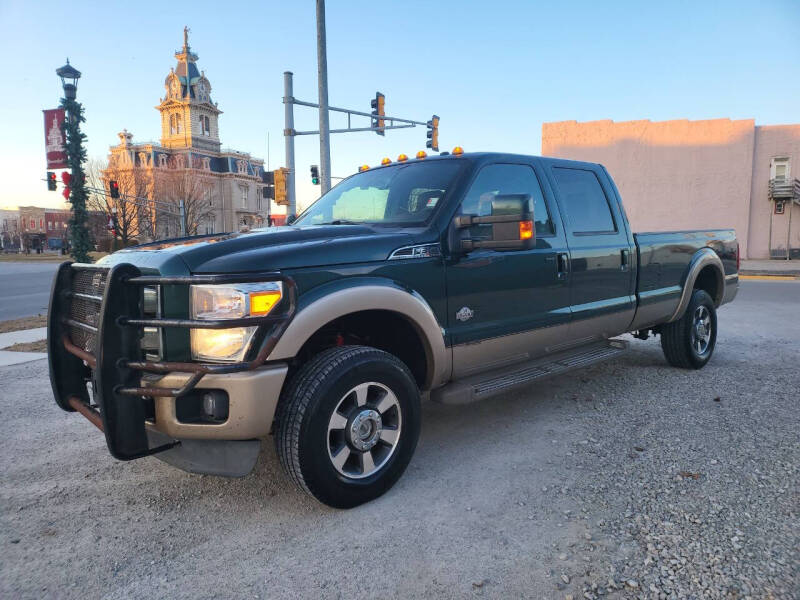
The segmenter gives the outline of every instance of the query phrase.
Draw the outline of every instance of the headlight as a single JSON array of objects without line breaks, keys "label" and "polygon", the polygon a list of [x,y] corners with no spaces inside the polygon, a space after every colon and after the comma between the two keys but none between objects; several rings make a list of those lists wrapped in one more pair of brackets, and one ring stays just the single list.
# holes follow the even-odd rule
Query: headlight
[{"label": "headlight", "polygon": [[[267,316],[281,299],[283,290],[282,282],[266,282],[262,283],[211,285],[191,285],[191,308],[192,318],[200,320],[213,320],[236,319],[252,316]],[[193,359],[225,362],[235,362],[243,360],[257,328],[256,326],[222,329],[191,329],[191,351]]]}]

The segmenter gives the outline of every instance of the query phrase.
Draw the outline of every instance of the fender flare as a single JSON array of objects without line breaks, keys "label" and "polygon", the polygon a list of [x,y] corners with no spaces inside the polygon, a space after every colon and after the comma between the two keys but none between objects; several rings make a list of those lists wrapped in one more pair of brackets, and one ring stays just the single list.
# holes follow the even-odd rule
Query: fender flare
[{"label": "fender flare", "polygon": [[673,322],[681,318],[685,312],[691,299],[692,294],[695,282],[700,272],[707,266],[712,265],[716,274],[717,282],[717,293],[713,300],[716,307],[720,306],[725,294],[725,285],[724,268],[721,260],[714,250],[707,247],[699,250],[692,258],[684,275],[682,283],[682,293],[678,304],[674,312],[667,322]]},{"label": "fender flare", "polygon": [[397,313],[408,321],[415,328],[423,342],[427,366],[427,375],[423,389],[430,389],[442,385],[450,378],[452,361],[451,354],[445,343],[443,330],[429,305],[421,295],[413,290],[403,287],[391,281],[365,277],[361,278],[350,278],[323,285],[308,292],[300,300],[298,311],[270,354],[268,360],[289,360],[295,356],[310,337],[323,326],[340,317],[367,310],[385,310]]}]

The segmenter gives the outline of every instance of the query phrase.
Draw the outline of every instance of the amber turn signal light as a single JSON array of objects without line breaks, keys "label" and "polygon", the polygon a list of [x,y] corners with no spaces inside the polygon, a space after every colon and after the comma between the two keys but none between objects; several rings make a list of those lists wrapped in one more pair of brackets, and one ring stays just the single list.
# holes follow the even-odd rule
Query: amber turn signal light
[{"label": "amber turn signal light", "polygon": [[532,239],[533,235],[533,221],[520,221],[519,226],[519,235],[521,240]]}]

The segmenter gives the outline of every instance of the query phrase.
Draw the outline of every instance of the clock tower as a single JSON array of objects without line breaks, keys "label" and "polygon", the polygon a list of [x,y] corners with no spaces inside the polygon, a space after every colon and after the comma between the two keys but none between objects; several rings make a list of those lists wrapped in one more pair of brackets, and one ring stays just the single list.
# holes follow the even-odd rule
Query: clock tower
[{"label": "clock tower", "polygon": [[183,148],[219,152],[220,146],[218,123],[218,116],[221,112],[210,98],[211,85],[203,72],[199,72],[196,63],[199,57],[191,51],[188,42],[188,28],[184,27],[184,43],[182,49],[174,54],[178,64],[167,76],[165,82],[166,95],[157,107],[161,114],[162,128],[161,143],[163,147],[172,149]]}]

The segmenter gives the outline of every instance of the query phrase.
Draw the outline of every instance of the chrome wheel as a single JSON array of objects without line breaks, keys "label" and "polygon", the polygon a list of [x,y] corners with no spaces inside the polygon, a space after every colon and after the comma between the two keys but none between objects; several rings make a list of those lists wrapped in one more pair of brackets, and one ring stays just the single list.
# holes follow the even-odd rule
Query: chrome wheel
[{"label": "chrome wheel", "polygon": [[399,401],[394,393],[385,385],[375,382],[368,382],[357,385],[344,395],[338,403],[329,419],[326,441],[330,460],[337,472],[349,478],[358,479],[372,475],[381,469],[390,459],[397,447],[402,425],[402,418]]},{"label": "chrome wheel", "polygon": [[704,355],[708,351],[712,333],[712,325],[710,313],[706,306],[700,305],[694,312],[692,324],[690,332],[690,337],[693,350],[700,356]]}]

